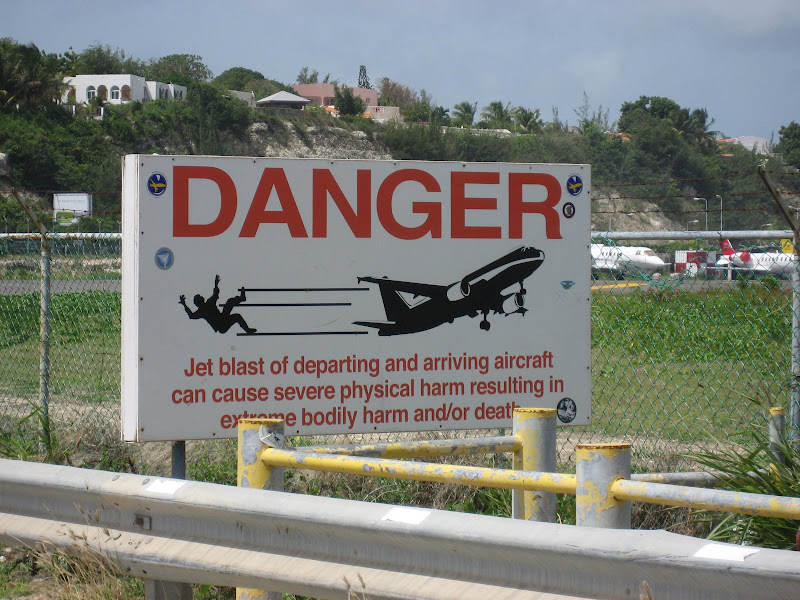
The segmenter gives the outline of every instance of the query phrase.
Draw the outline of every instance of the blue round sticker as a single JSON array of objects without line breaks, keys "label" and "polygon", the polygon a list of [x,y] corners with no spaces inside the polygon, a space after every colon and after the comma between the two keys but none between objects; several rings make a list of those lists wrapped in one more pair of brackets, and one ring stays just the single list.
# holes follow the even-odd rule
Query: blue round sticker
[{"label": "blue round sticker", "polygon": [[578,196],[582,192],[583,188],[583,183],[581,177],[577,175],[573,175],[568,178],[567,184],[567,189],[568,193],[572,196]]},{"label": "blue round sticker", "polygon": [[167,270],[173,266],[174,262],[174,255],[172,251],[168,248],[160,248],[155,255],[155,262],[158,268],[162,270]]},{"label": "blue round sticker", "polygon": [[167,190],[167,181],[165,176],[161,173],[155,171],[149,178],[147,182],[147,187],[150,194],[154,196],[160,196]]}]

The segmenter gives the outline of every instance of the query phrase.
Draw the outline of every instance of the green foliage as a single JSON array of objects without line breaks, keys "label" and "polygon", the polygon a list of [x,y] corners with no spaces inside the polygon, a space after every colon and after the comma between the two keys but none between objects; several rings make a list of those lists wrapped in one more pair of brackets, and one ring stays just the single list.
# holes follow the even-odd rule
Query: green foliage
[{"label": "green foliage", "polygon": [[192,449],[192,461],[187,464],[187,478],[193,480],[235,486],[237,485],[237,440],[215,440],[211,442],[199,444]]},{"label": "green foliage", "polygon": [[453,118],[452,125],[458,127],[465,127],[470,128],[473,124],[475,115],[477,111],[477,103],[470,103],[466,100],[455,105],[453,111]]},{"label": "green foliage", "polygon": [[301,84],[313,84],[318,83],[318,77],[319,73],[316,69],[310,72],[308,66],[303,66],[299,72],[296,79],[296,83]]},{"label": "green foliage", "polygon": [[24,45],[16,43],[12,38],[0,38],[0,111],[11,111],[23,107],[31,109],[53,108],[60,99],[64,86],[59,68],[61,63],[56,55],[45,53],[32,44]]},{"label": "green foliage", "polygon": [[[725,477],[723,488],[737,492],[761,494],[795,498],[800,496],[800,455],[796,446],[784,440],[778,441],[773,449],[784,457],[784,462],[776,460],[767,435],[768,425],[764,422],[755,424],[732,439],[721,441],[714,452],[691,454],[687,456],[710,470],[722,473]],[[799,521],[734,514],[721,514],[701,510],[697,515],[708,523],[710,530],[708,538],[738,544],[783,549],[795,549]]]},{"label": "green foliage", "polygon": [[341,89],[336,85],[334,89],[335,97],[334,107],[339,111],[340,116],[357,116],[363,114],[366,109],[366,104],[363,99],[353,94],[352,88],[345,86]]},{"label": "green foliage", "polygon": [[478,127],[492,129],[513,129],[513,123],[514,107],[509,103],[503,104],[502,101],[493,101],[486,106],[481,113],[481,120],[478,124]]},{"label": "green foliage", "polygon": [[780,128],[779,133],[780,138],[778,143],[775,147],[775,151],[780,153],[786,163],[795,167],[800,167],[800,124],[794,121],[787,125]]},{"label": "green foliage", "polygon": [[118,49],[112,50],[110,46],[97,43],[77,54],[73,52],[72,48],[61,56],[61,71],[70,75],[89,74],[129,74],[141,76],[145,76],[146,65],[141,61],[125,55],[124,50]]},{"label": "green foliage", "polygon": [[158,59],[154,59],[149,62],[146,69],[146,79],[169,83],[173,83],[188,87],[195,83],[209,81],[213,76],[212,71],[204,64],[201,56],[190,54],[171,54]]},{"label": "green foliage", "polygon": [[359,69],[358,81],[357,85],[361,88],[368,89],[372,89],[365,65],[361,65]]},{"label": "green foliage", "polygon": [[406,115],[413,110],[417,104],[424,101],[415,90],[398,82],[394,81],[387,77],[382,77],[377,84],[377,89],[379,93],[379,104],[383,106],[397,106],[402,114]]},{"label": "green foliage", "polygon": [[260,72],[242,67],[235,67],[228,69],[213,79],[212,84],[223,90],[238,90],[245,91],[249,83],[255,80],[261,80],[265,79],[264,75]]}]

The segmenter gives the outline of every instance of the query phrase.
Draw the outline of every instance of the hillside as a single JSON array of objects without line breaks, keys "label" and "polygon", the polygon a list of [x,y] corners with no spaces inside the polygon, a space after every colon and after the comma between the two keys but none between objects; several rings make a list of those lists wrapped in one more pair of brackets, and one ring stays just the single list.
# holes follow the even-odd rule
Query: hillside
[{"label": "hillside", "polygon": [[717,212],[693,199],[723,197],[726,229],[756,229],[766,223],[783,226],[771,199],[755,170],[764,163],[782,188],[796,192],[800,182],[782,162],[780,155],[762,156],[737,145],[733,148],[683,136],[666,121],[639,110],[630,124],[635,133],[619,136],[604,132],[594,122],[585,121],[579,129],[557,122],[544,124],[539,130],[499,137],[479,128],[443,128],[438,122],[382,125],[361,117],[335,118],[320,110],[253,110],[209,85],[200,83],[190,87],[185,101],[159,101],[106,106],[103,120],[94,119],[87,113],[72,114],[63,107],[0,112],[0,153],[7,154],[10,166],[0,178],[0,220],[12,231],[27,228],[27,219],[7,191],[8,185],[40,196],[39,208],[46,211],[54,191],[81,191],[93,193],[95,218],[85,225],[109,231],[120,225],[120,157],[129,154],[171,154],[389,160],[434,160],[474,162],[567,163],[592,165],[593,230],[683,230],[709,216],[712,230],[720,221]]}]

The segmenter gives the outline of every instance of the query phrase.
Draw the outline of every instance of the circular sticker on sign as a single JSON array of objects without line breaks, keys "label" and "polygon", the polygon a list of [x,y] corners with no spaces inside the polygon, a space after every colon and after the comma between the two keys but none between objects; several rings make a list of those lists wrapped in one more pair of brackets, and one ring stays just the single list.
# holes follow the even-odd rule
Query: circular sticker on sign
[{"label": "circular sticker on sign", "polygon": [[575,174],[569,177],[567,181],[567,189],[568,193],[572,196],[576,196],[580,195],[583,189],[583,183],[582,179],[579,175]]},{"label": "circular sticker on sign", "polygon": [[147,184],[147,188],[150,194],[157,197],[163,195],[167,188],[167,181],[165,176],[159,172],[154,172],[148,179]]},{"label": "circular sticker on sign", "polygon": [[557,405],[557,415],[560,421],[564,423],[569,423],[575,419],[577,412],[577,407],[575,402],[570,398],[562,398]]},{"label": "circular sticker on sign", "polygon": [[562,212],[565,218],[571,219],[575,214],[575,205],[571,202],[567,202],[563,207]]},{"label": "circular sticker on sign", "polygon": [[160,248],[155,254],[155,262],[158,268],[162,270],[166,270],[172,267],[174,263],[174,255],[172,251],[168,248]]}]

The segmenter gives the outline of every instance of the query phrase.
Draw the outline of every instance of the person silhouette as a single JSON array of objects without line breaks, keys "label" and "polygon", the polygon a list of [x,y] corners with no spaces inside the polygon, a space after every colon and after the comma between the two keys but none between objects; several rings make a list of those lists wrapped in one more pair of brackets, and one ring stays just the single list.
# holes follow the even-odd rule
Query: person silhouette
[{"label": "person silhouette", "polygon": [[212,295],[206,300],[201,294],[196,294],[193,299],[197,309],[193,311],[186,304],[185,294],[180,296],[179,302],[184,308],[190,319],[205,319],[215,332],[224,334],[234,325],[238,325],[248,334],[256,333],[256,329],[249,327],[242,315],[231,313],[234,307],[245,302],[246,298],[244,287],[240,288],[239,295],[229,298],[225,303],[221,311],[218,306],[220,276],[216,275]]}]

